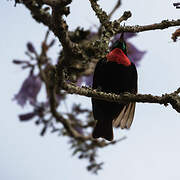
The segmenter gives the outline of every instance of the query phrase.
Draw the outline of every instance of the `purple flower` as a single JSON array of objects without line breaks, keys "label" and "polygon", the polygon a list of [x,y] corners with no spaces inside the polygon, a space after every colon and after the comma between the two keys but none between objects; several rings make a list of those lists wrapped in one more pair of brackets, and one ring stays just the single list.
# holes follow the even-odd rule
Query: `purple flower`
[{"label": "purple flower", "polygon": [[77,84],[79,86],[81,86],[84,82],[86,86],[90,86],[91,87],[92,86],[93,78],[93,74],[92,74],[88,76],[82,76],[82,77],[78,79]]},{"label": "purple flower", "polygon": [[78,79],[76,83],[77,86],[81,86],[83,83],[83,77],[85,76],[83,76],[79,78]]},{"label": "purple flower", "polygon": [[36,51],[32,43],[30,42],[28,42],[27,45],[27,49],[32,53],[36,53]]},{"label": "purple flower", "polygon": [[31,74],[30,74],[27,79],[26,78],[22,85],[20,90],[19,91],[15,96],[14,98],[17,102],[19,105],[24,106],[28,100],[30,102],[35,102],[38,94],[41,88],[41,80],[39,76],[37,75],[38,76]]},{"label": "purple flower", "polygon": [[14,62],[12,63],[16,64],[20,64],[27,63],[27,61],[17,60],[16,59],[12,61]]},{"label": "purple flower", "polygon": [[88,76],[84,76],[84,82],[85,82],[87,86],[92,86],[93,79],[93,75],[92,74]]},{"label": "purple flower", "polygon": [[[123,35],[125,41],[126,41],[131,38],[137,36],[137,34],[135,33],[131,33],[127,32],[129,33],[124,33],[124,37]],[[120,38],[121,34],[117,34],[117,36],[116,34],[112,40],[112,44]]]},{"label": "purple flower", "polygon": [[20,122],[21,121],[27,121],[32,119],[37,113],[35,112],[32,112],[28,113],[19,115]]},{"label": "purple flower", "polygon": [[83,135],[83,129],[81,127],[77,126],[74,127],[74,128],[79,134]]}]

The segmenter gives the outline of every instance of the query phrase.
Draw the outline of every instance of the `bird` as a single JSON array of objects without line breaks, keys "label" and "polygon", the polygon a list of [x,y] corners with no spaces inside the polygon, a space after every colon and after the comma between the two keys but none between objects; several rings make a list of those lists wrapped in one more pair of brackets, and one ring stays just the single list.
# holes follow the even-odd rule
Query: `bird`
[{"label": "bird", "polygon": [[[102,92],[119,94],[126,93],[126,92],[136,94],[137,92],[137,81],[138,77],[136,67],[134,63],[128,57],[127,52],[127,48],[126,43],[123,37],[123,32],[119,39],[112,44],[110,51],[105,57],[100,59],[97,63],[94,71],[92,88]],[[100,137],[109,141],[113,141],[113,126],[118,127],[122,129],[129,129],[132,123],[134,117],[135,109],[135,102],[132,102],[124,104],[115,102],[111,102],[94,98],[91,98],[93,115],[96,122],[95,126],[92,133],[92,137],[96,139]]]}]

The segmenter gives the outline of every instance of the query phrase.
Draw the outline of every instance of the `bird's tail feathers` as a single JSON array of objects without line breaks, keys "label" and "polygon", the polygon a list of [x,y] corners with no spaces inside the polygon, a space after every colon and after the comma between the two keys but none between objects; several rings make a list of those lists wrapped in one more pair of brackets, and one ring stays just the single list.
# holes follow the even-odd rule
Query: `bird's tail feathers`
[{"label": "bird's tail feathers", "polygon": [[124,107],[117,118],[113,121],[113,126],[118,127],[120,127],[122,129],[126,128],[129,129],[132,123],[134,117],[135,109],[135,105],[137,104],[133,103],[129,103],[128,105],[124,106]]},{"label": "bird's tail feathers", "polygon": [[103,120],[105,121],[99,121],[101,120],[97,121],[96,125],[93,131],[92,136],[93,138],[97,138],[101,137],[109,141],[112,141],[113,139],[113,132],[112,121],[108,120],[110,121],[106,120],[108,121]]}]

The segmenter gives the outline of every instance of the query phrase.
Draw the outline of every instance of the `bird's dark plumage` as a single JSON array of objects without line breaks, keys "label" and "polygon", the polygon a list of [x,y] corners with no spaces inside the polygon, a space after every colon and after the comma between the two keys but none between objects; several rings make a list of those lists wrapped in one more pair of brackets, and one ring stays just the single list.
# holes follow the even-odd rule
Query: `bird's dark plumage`
[{"label": "bird's dark plumage", "polygon": [[[108,61],[107,58],[102,58],[97,64],[94,72],[93,83],[93,88],[105,92],[110,93],[114,93],[118,94],[126,92],[135,93],[137,92],[137,73],[135,65],[131,62],[128,66],[123,65],[116,62]],[[134,116],[135,104],[136,103],[121,104],[113,102],[109,102],[104,100],[99,100],[92,97],[92,102],[93,112],[94,118],[97,122],[92,134],[93,138],[97,138],[102,137],[109,141],[113,139],[113,130],[112,125],[119,126],[122,128],[130,128]]]}]

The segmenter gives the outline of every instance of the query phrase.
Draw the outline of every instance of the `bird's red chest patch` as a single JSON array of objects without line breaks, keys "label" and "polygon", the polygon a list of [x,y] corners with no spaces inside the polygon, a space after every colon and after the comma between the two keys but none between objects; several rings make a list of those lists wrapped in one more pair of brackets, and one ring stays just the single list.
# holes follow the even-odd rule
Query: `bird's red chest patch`
[{"label": "bird's red chest patch", "polygon": [[110,61],[115,62],[119,64],[123,64],[125,66],[129,66],[131,65],[131,61],[129,59],[124,53],[121,49],[117,48],[114,49],[106,55],[107,60]]}]

